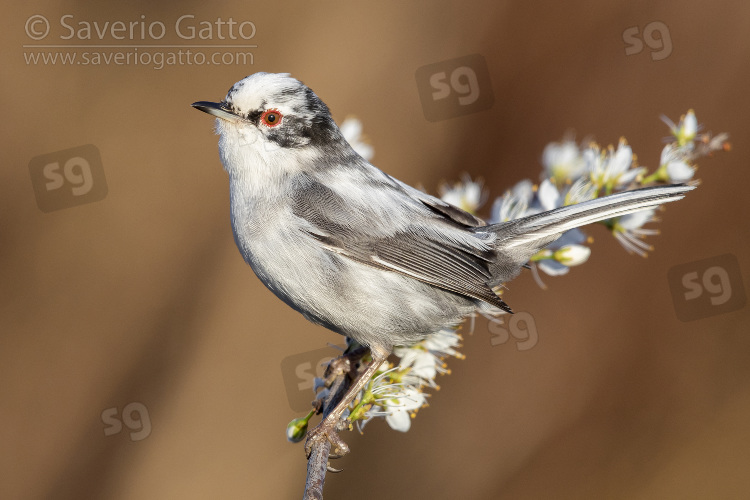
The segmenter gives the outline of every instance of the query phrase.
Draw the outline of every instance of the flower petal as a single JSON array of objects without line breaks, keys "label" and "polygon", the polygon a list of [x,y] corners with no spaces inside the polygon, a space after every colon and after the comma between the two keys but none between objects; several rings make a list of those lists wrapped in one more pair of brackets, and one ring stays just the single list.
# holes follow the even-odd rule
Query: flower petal
[{"label": "flower petal", "polygon": [[580,265],[587,261],[591,253],[591,251],[589,247],[582,245],[566,245],[554,253],[558,261],[566,266],[570,267]]},{"label": "flower petal", "polygon": [[690,180],[695,175],[695,170],[683,161],[677,160],[669,162],[666,166],[666,171],[669,178],[670,182],[681,183]]},{"label": "flower petal", "polygon": [[549,179],[545,179],[540,185],[537,193],[539,201],[543,210],[551,210],[558,207],[561,201],[560,193],[554,185]]},{"label": "flower petal", "polygon": [[539,268],[547,274],[551,276],[555,276],[567,274],[570,268],[560,263],[555,260],[542,260],[537,263]]},{"label": "flower petal", "polygon": [[632,231],[641,227],[652,219],[656,209],[650,209],[643,210],[619,217],[618,224],[624,228],[624,229]]},{"label": "flower petal", "polygon": [[400,432],[406,432],[410,429],[411,423],[411,418],[408,411],[401,409],[396,409],[385,418],[389,426],[393,429]]}]

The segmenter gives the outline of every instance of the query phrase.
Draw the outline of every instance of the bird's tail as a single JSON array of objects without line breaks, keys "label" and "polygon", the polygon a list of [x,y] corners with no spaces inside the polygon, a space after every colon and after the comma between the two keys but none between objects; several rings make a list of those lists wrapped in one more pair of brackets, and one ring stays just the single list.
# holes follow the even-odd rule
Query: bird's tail
[{"label": "bird's tail", "polygon": [[553,210],[481,228],[485,231],[496,232],[496,249],[511,258],[518,267],[525,264],[532,255],[561,236],[566,231],[587,224],[651,208],[683,198],[685,193],[695,188],[681,183],[673,185],[648,187],[616,194],[572,205],[561,207]]}]

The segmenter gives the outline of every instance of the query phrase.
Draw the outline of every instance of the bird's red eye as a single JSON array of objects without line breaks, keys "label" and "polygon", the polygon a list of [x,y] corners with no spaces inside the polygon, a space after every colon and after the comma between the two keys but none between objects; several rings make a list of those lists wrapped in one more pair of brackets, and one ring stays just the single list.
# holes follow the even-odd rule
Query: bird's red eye
[{"label": "bird's red eye", "polygon": [[280,123],[282,118],[282,114],[278,110],[274,109],[271,109],[264,112],[261,117],[262,122],[266,125],[270,127],[275,127]]}]

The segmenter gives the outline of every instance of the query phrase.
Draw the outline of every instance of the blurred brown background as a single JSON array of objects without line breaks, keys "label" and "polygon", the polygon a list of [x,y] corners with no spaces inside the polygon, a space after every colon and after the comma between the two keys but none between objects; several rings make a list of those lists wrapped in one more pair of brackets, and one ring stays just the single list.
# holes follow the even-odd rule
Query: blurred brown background
[{"label": "blurred brown background", "polygon": [[[492,347],[484,320],[465,341],[466,360],[457,362],[406,435],[391,430],[381,421],[370,424],[364,435],[345,434],[353,454],[337,463],[346,472],[328,477],[325,498],[628,498],[746,498],[750,489],[750,308],[682,323],[676,317],[666,273],[671,267],[731,252],[746,275],[750,270],[748,219],[748,90],[750,86],[750,6],[745,2],[451,2],[195,2],[161,6],[146,2],[53,2],[8,6],[2,20],[2,125],[0,407],[0,498],[300,498],[306,469],[302,446],[285,442],[285,424],[301,414],[290,409],[281,370],[282,359],[339,342],[341,337],[306,322],[264,288],[236,251],[229,224],[227,179],[220,165],[211,119],[188,106],[195,100],[219,100],[236,80],[256,71],[289,72],[309,84],[329,105],[337,119],[358,115],[376,152],[374,163],[390,174],[434,192],[441,180],[455,181],[462,172],[483,176],[493,197],[523,178],[538,179],[542,147],[572,130],[579,139],[590,134],[605,145],[626,136],[643,165],[656,166],[667,129],[658,117],[663,113],[675,120],[692,106],[707,130],[731,132],[733,152],[700,161],[701,188],[663,213],[655,250],[647,260],[626,254],[600,226],[587,231],[596,239],[590,261],[564,277],[545,279],[550,289],[541,291],[527,272],[512,283],[505,299],[516,309],[532,313],[539,339],[535,348],[520,352],[512,341]],[[200,20],[250,20],[256,25],[254,65],[98,65],[26,64],[24,44],[55,43],[128,44],[128,40],[61,40],[60,15],[69,22],[162,21],[169,31],[160,44],[238,44],[242,40],[182,40],[173,33],[174,21],[187,13]],[[487,60],[496,102],[488,111],[432,123],[424,119],[414,74],[420,66],[477,53]],[[37,207],[28,166],[33,157],[90,143],[100,150],[109,194],[101,201],[45,213]],[[664,22],[673,48],[667,58],[653,60],[651,46],[627,56],[624,30]],[[130,403],[142,403],[151,427],[145,439],[133,440],[127,422],[117,434],[101,414],[111,409],[116,417]],[[26,36],[25,24],[31,15],[44,15],[53,27],[49,39],[37,42]]]}]

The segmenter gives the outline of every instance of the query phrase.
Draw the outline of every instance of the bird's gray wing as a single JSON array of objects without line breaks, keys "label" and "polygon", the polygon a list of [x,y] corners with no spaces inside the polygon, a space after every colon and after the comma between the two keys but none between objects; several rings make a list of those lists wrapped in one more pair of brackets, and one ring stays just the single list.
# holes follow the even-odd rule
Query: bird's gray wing
[{"label": "bird's gray wing", "polygon": [[376,211],[368,211],[365,206],[353,204],[353,198],[343,196],[322,183],[308,181],[303,188],[295,190],[291,202],[293,213],[308,223],[306,232],[328,250],[364,264],[385,270],[399,273],[451,292],[481,300],[510,312],[510,308],[497,295],[488,284],[492,277],[489,268],[497,257],[491,242],[457,225],[456,221],[430,206],[426,207],[402,193],[398,186],[379,185],[375,186],[383,196],[393,196],[393,210],[404,211],[410,216],[400,218],[403,223],[389,224],[379,219]]},{"label": "bird's gray wing", "polygon": [[406,194],[422,203],[431,209],[458,224],[468,227],[478,227],[485,226],[486,222],[470,213],[465,211],[438,198],[410,186],[390,176],[387,176],[391,181],[403,190]]}]

